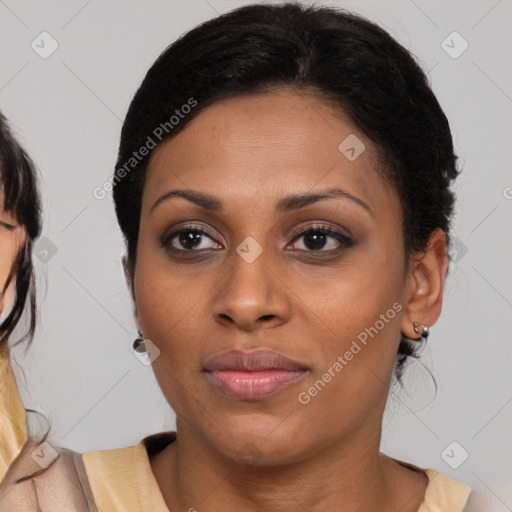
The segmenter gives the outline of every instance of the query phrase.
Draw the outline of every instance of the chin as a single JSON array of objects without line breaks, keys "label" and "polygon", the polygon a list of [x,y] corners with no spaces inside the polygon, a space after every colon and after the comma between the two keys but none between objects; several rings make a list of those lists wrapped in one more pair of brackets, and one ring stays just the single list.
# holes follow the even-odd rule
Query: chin
[{"label": "chin", "polygon": [[248,466],[273,466],[284,465],[296,462],[305,456],[300,448],[302,439],[301,434],[303,430],[296,425],[297,429],[285,416],[276,417],[265,414],[252,413],[228,417],[224,416],[214,423],[222,425],[214,432],[208,431],[205,436],[211,445],[226,458]]}]

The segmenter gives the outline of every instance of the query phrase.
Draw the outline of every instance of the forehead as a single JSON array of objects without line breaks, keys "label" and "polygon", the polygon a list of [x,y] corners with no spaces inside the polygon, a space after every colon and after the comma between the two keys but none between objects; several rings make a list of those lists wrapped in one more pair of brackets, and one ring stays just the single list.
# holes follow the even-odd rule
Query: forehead
[{"label": "forehead", "polygon": [[[166,140],[155,149],[148,167],[144,195],[149,200],[171,188],[191,188],[223,196],[225,200],[239,206],[259,198],[260,205],[268,200],[273,200],[288,193],[332,186],[341,186],[371,202],[389,201],[389,195],[394,192],[381,177],[376,147],[355,125],[344,112],[309,94],[292,91],[278,91],[264,94],[231,98],[219,101],[205,108],[175,136]],[[355,159],[346,157],[347,144],[357,151]]]}]

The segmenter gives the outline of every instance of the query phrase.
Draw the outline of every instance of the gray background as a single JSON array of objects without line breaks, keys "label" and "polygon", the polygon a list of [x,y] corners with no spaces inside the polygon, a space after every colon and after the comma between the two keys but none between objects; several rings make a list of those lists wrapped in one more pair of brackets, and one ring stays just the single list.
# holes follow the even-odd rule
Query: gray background
[{"label": "gray background", "polygon": [[[120,263],[123,247],[110,195],[99,201],[92,194],[113,172],[122,121],[133,94],[151,63],[168,44],[196,24],[248,2],[215,0],[163,1],[26,1],[0,0],[0,105],[41,170],[45,212],[43,236],[35,251],[41,319],[31,350],[14,349],[13,362],[25,406],[40,410],[52,418],[51,442],[80,451],[115,448],[137,443],[142,437],[158,431],[174,429],[174,417],[156,383],[151,368],[143,365],[132,355],[132,343],[136,335],[131,305]],[[428,2],[424,0],[316,2],[350,8],[379,23],[416,55],[431,77],[432,84],[451,125],[463,172],[455,186],[458,198],[454,230],[457,253],[448,278],[442,317],[433,327],[423,361],[436,378],[440,390],[433,401],[433,385],[422,365],[414,364],[406,374],[408,392],[393,389],[385,416],[382,451],[391,456],[437,470],[474,487],[472,510],[512,511],[512,342],[512,306],[511,237],[512,229],[511,122],[512,101],[511,38],[512,0]],[[465,52],[453,59],[441,44],[455,30],[469,45]],[[59,43],[56,51],[44,60],[31,46],[33,40],[40,45],[45,30]],[[452,53],[461,51],[463,40],[448,38]],[[464,450],[470,455],[463,463]]]}]

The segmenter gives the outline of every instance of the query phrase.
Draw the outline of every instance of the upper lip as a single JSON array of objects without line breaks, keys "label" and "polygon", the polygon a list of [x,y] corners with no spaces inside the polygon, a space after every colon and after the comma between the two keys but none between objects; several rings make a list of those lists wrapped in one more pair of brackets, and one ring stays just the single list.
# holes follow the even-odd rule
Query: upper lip
[{"label": "upper lip", "polygon": [[275,351],[267,349],[248,349],[244,350],[238,349],[230,349],[232,350],[222,351],[207,359],[204,368],[207,371],[229,370],[250,371],[259,371],[277,369],[288,371],[301,371],[308,370],[307,366],[299,362],[293,360]]}]

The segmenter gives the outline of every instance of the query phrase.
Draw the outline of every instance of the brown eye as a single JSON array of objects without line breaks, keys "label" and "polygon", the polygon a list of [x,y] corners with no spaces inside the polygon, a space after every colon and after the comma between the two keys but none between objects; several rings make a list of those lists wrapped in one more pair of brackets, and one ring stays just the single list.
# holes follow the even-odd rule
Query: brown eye
[{"label": "brown eye", "polygon": [[181,246],[187,249],[194,249],[200,244],[203,233],[196,231],[183,231],[177,234],[177,240]]},{"label": "brown eye", "polygon": [[[313,252],[325,252],[336,251],[342,248],[348,248],[353,246],[354,242],[348,237],[326,226],[321,226],[317,227],[309,227],[298,233],[294,240],[304,238],[303,247],[295,247],[295,249]],[[329,239],[333,239],[334,241],[329,242]]]},{"label": "brown eye", "polygon": [[[204,250],[222,248],[212,237],[210,233],[203,226],[183,226],[183,227],[165,236],[162,241],[162,245],[173,251],[190,252],[196,252]],[[208,247],[206,239],[208,239],[213,242],[213,246]]]}]

